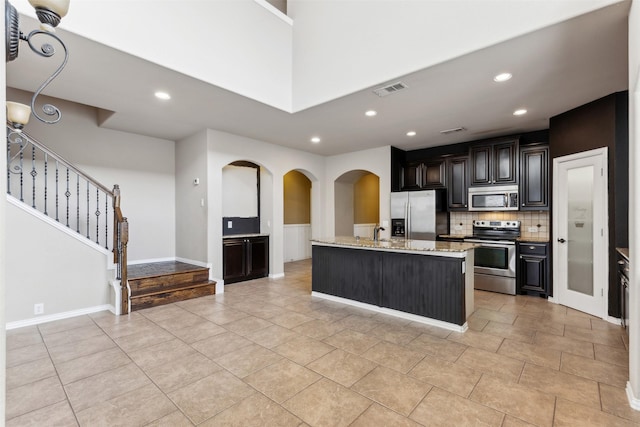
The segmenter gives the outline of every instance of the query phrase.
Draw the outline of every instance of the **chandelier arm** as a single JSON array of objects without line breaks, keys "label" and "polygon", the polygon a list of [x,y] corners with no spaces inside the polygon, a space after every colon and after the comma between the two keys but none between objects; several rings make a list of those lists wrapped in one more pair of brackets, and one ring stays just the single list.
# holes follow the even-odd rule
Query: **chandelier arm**
[{"label": "chandelier arm", "polygon": [[36,99],[45,88],[62,72],[68,61],[68,51],[66,46],[62,40],[56,35],[46,31],[38,30],[34,30],[26,37],[20,37],[28,42],[29,46],[34,53],[44,57],[51,57],[56,53],[54,48],[51,44],[45,43],[38,48],[34,45],[32,39],[34,36],[41,35],[52,37],[60,43],[64,50],[64,60],[51,76],[47,78],[43,84],[37,89],[32,98],[31,103],[32,112],[35,117],[42,122],[49,124],[54,124],[60,121],[62,115],[60,110],[55,106],[51,104],[44,104],[42,110],[46,116],[56,116],[51,121],[38,115],[35,105]]}]

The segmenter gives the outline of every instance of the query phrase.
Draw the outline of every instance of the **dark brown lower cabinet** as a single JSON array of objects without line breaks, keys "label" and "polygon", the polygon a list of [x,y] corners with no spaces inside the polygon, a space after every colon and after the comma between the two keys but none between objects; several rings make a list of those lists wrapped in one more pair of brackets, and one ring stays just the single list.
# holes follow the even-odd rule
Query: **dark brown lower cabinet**
[{"label": "dark brown lower cabinet", "polygon": [[516,275],[518,293],[523,294],[538,295],[548,297],[550,289],[549,243],[531,242],[519,242],[517,249],[517,257],[518,261]]},{"label": "dark brown lower cabinet", "polygon": [[223,239],[223,279],[226,284],[234,283],[268,276],[269,272],[269,236],[253,236],[251,237],[232,237]]}]

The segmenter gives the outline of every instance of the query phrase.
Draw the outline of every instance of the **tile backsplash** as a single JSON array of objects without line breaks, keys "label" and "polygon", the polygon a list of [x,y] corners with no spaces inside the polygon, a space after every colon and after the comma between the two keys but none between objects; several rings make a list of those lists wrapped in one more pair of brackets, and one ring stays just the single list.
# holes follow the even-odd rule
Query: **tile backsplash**
[{"label": "tile backsplash", "polygon": [[[500,212],[450,212],[450,234],[456,234],[472,235],[472,220],[517,220],[521,221],[521,238],[549,238],[549,211],[502,211]],[[534,228],[538,231],[529,231]]]}]

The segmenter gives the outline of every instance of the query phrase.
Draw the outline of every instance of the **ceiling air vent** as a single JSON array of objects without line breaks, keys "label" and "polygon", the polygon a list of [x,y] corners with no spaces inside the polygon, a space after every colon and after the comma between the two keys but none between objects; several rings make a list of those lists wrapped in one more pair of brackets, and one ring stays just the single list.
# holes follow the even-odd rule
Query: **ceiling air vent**
[{"label": "ceiling air vent", "polygon": [[374,93],[380,97],[383,97],[404,89],[408,87],[405,83],[404,83],[400,81],[374,90],[373,91]]},{"label": "ceiling air vent", "polygon": [[458,132],[465,131],[466,131],[466,128],[462,127],[457,127],[455,128],[447,129],[445,130],[441,130],[440,133],[445,135]]}]

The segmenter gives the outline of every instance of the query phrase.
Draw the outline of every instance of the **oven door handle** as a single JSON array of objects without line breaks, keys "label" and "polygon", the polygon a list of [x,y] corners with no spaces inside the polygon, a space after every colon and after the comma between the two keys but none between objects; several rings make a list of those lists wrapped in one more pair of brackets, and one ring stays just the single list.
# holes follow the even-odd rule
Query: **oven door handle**
[{"label": "oven door handle", "polygon": [[493,247],[500,247],[511,246],[515,246],[515,242],[508,241],[500,242],[499,243],[494,241],[490,242],[482,240],[470,239],[464,239],[464,242],[469,243],[476,243],[484,245],[482,246]]}]

